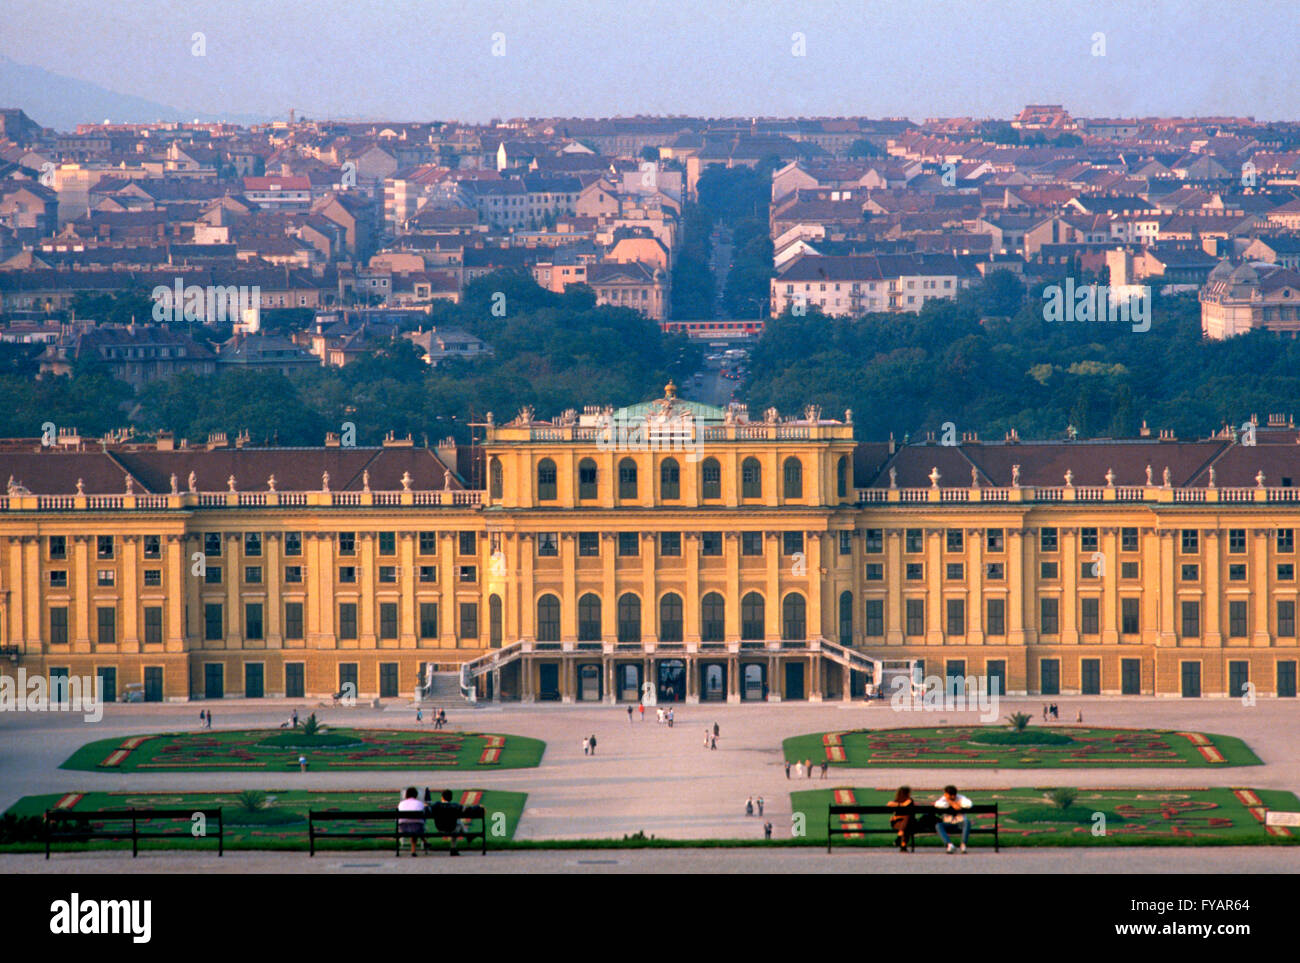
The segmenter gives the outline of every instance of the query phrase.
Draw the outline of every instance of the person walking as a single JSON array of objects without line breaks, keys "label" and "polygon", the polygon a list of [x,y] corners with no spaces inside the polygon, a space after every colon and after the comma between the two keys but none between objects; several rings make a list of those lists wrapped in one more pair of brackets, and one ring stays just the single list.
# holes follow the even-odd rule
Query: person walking
[{"label": "person walking", "polygon": [[823,780],[827,778],[828,772],[828,761],[822,761],[821,766],[821,777]]},{"label": "person walking", "polygon": [[754,803],[752,797],[748,797],[745,806],[745,816],[753,816],[754,812]]},{"label": "person walking", "polygon": [[763,797],[759,796],[756,800],[757,815],[762,818],[764,814],[764,802]]},{"label": "person walking", "polygon": [[589,737],[585,737],[582,741],[582,747],[584,755],[590,755],[590,741]]},{"label": "person walking", "polygon": [[300,755],[298,760],[300,768],[300,772],[305,773],[308,767],[307,760],[305,755]]},{"label": "person walking", "polygon": [[292,713],[292,727],[296,729],[299,723],[299,718],[297,709],[295,708]]},{"label": "person walking", "polygon": [[645,706],[643,702],[639,704],[639,710],[641,721],[644,722],[645,718]]},{"label": "person walking", "polygon": [[[804,766],[801,760],[796,760],[795,767],[795,774],[796,778],[802,778]],[[787,765],[787,775],[788,773],[788,763]]]},{"label": "person walking", "polygon": [[[417,725],[422,724],[422,709],[417,707],[416,719]],[[295,724],[296,727],[296,721]]]},{"label": "person walking", "polygon": [[1042,718],[1045,723],[1048,719],[1049,715],[1049,708],[1045,703],[1042,708]]},{"label": "person walking", "polygon": [[212,725],[212,714],[211,710],[208,710],[207,713],[205,728],[211,729]]},{"label": "person walking", "polygon": [[704,748],[708,749],[710,741],[710,736],[709,731],[706,727],[705,733],[704,744]]},{"label": "person walking", "polygon": [[720,731],[719,724],[715,722],[712,729],[713,735],[715,739],[720,735]]},{"label": "person walking", "polygon": [[589,738],[591,754],[594,756],[596,752],[597,740],[596,736],[593,733]]},{"label": "person walking", "polygon": [[710,750],[716,750],[717,746],[717,736],[712,736],[710,740]]},{"label": "person walking", "polygon": [[633,721],[633,707],[629,704],[627,707],[627,714],[630,725]]},{"label": "person walking", "polygon": [[811,759],[806,759],[805,764],[806,774],[809,779],[811,779],[813,775],[813,765]]},{"label": "person walking", "polygon": [[791,764],[789,760],[786,760],[784,764],[785,774],[788,781],[791,777]]},{"label": "person walking", "polygon": [[1083,719],[1081,709],[1076,711],[1076,723],[1082,723]]},{"label": "person walking", "polygon": [[764,825],[764,838],[767,840],[771,840],[772,836],[773,824],[768,820]]},{"label": "person walking", "polygon": [[670,706],[668,710],[668,726],[673,728],[675,715],[674,712],[674,707]]}]

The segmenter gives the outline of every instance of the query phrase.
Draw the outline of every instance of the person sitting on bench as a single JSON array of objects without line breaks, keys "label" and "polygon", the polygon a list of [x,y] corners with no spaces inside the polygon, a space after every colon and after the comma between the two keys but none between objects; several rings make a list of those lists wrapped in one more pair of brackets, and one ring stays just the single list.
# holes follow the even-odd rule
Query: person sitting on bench
[{"label": "person sitting on bench", "polygon": [[971,808],[973,804],[969,798],[959,794],[955,786],[949,785],[944,788],[944,793],[934,804],[936,809],[944,810],[937,825],[937,831],[949,854],[954,853],[954,845],[948,832],[961,828],[960,852],[964,854],[967,850],[967,843],[970,831],[970,821],[963,811]]},{"label": "person sitting on bench", "polygon": [[424,803],[420,800],[418,790],[414,787],[410,787],[405,790],[404,798],[399,802],[398,811],[402,812],[418,813],[420,818],[407,818],[399,819],[398,826],[399,833],[410,838],[410,852],[413,857],[417,856],[416,845],[417,839],[424,839],[425,825],[424,821],[425,809]]},{"label": "person sitting on bench", "polygon": [[895,844],[900,852],[906,852],[908,845],[915,830],[914,803],[910,793],[910,787],[905,785],[899,787],[893,800],[886,802],[887,806],[894,807],[900,810],[890,816],[890,825],[897,833]]},{"label": "person sitting on bench", "polygon": [[429,808],[435,825],[439,832],[446,834],[450,837],[450,856],[459,855],[457,848],[457,836],[462,835],[465,829],[461,817],[463,812],[462,807],[452,801],[453,795],[451,789],[444,789],[441,794],[441,799]]}]

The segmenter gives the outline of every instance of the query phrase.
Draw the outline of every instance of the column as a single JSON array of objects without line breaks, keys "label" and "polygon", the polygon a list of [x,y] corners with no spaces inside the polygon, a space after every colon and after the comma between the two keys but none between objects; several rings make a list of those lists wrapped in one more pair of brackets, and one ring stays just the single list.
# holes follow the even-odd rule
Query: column
[{"label": "column", "polygon": [[166,560],[164,576],[167,587],[167,599],[165,613],[165,649],[169,652],[183,651],[185,647],[184,609],[188,583],[192,582],[189,560],[185,554],[185,535],[172,533],[166,536]]},{"label": "column", "polygon": [[132,533],[122,535],[122,564],[119,569],[121,576],[121,583],[118,590],[118,597],[121,601],[122,622],[119,652],[140,652],[140,641],[139,562],[140,552],[139,535]]},{"label": "column", "polygon": [[904,567],[902,551],[903,532],[899,529],[886,529],[885,534],[885,556],[881,560],[884,564],[884,574],[887,588],[886,611],[886,645],[902,645],[904,640],[903,628],[904,606],[903,597]]},{"label": "column", "polygon": [[1078,624],[1078,613],[1079,609],[1078,588],[1080,569],[1080,561],[1078,546],[1079,528],[1064,528],[1060,530],[1061,580],[1062,589],[1059,610],[1061,644],[1075,644],[1079,643]]},{"label": "column", "polygon": [[927,645],[942,645],[944,641],[943,582],[942,540],[945,536],[942,529],[926,528],[925,533],[925,562],[926,612],[925,641]]},{"label": "column", "polygon": [[1252,582],[1260,588],[1253,594],[1254,608],[1253,620],[1252,645],[1266,647],[1270,646],[1270,598],[1267,588],[1271,581],[1268,545],[1271,534],[1269,530],[1255,529],[1253,533],[1254,548],[1251,566]]},{"label": "column", "polygon": [[[266,648],[282,648],[282,609],[283,605],[281,587],[282,570],[281,557],[281,534],[277,532],[267,532],[264,538],[264,552],[265,556],[264,579],[266,586],[266,600],[264,604],[265,644]],[[272,688],[267,679],[268,692]],[[283,689],[283,684],[276,688]]]},{"label": "column", "polygon": [[966,533],[967,545],[967,624],[966,643],[972,645],[981,645],[984,641],[983,616],[984,612],[983,591],[983,541],[984,529],[968,529]]},{"label": "column", "polygon": [[1217,529],[1201,531],[1205,541],[1203,577],[1205,618],[1202,645],[1209,647],[1219,647],[1223,645],[1223,614],[1221,610],[1222,586],[1220,533]]},{"label": "column", "polygon": [[[1101,613],[1101,641],[1103,645],[1117,644],[1119,640],[1119,626],[1118,621],[1120,604],[1118,586],[1119,571],[1121,563],[1117,540],[1119,529],[1114,527],[1102,528],[1102,549],[1104,561],[1103,588],[1100,605]],[[1103,666],[1103,677],[1105,674],[1105,666]]]},{"label": "column", "polygon": [[225,647],[229,649],[239,649],[242,644],[242,614],[240,610],[239,590],[241,582],[241,573],[240,569],[242,557],[241,533],[227,532],[222,536],[225,543],[224,555],[225,613]]}]

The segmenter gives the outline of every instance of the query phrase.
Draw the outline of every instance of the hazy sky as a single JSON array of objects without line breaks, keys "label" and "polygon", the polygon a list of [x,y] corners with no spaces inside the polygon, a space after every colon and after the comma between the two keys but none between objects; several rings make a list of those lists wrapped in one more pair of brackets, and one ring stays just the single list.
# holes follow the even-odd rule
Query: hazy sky
[{"label": "hazy sky", "polygon": [[[906,3],[879,0],[381,0],[5,0],[0,52],[10,58],[193,112],[281,114],[292,108],[310,116],[485,120],[489,117],[660,114],[740,115],[1009,116],[1027,102],[1059,102],[1078,115],[1248,114],[1267,119],[1295,119],[1300,6],[1289,0],[1204,0],[1112,2],[1108,0],[936,0]],[[192,55],[194,32],[205,34],[206,57]],[[493,56],[493,34],[504,34],[504,56]],[[1104,35],[1105,56],[1094,56],[1096,34]],[[806,55],[794,54],[801,33]]]}]

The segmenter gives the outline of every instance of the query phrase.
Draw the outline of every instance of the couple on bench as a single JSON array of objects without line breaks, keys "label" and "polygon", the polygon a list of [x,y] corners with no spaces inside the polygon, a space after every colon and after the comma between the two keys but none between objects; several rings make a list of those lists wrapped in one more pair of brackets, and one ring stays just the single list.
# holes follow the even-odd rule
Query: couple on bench
[{"label": "couple on bench", "polygon": [[961,832],[960,853],[966,853],[971,824],[964,810],[968,810],[974,805],[969,798],[958,793],[955,786],[949,785],[944,788],[943,795],[932,804],[936,809],[945,811],[937,815],[915,813],[910,787],[901,785],[893,799],[885,804],[899,810],[890,816],[890,825],[896,832],[895,845],[900,852],[906,852],[916,830],[936,829],[949,854],[954,853],[955,847],[950,833]]},{"label": "couple on bench", "polygon": [[436,830],[450,838],[450,856],[459,856],[456,839],[469,831],[469,821],[462,818],[463,808],[452,801],[454,795],[450,789],[443,789],[439,802],[431,802],[431,791],[426,787],[423,802],[416,787],[408,787],[398,807],[400,813],[419,814],[418,818],[401,818],[398,824],[399,833],[410,838],[410,854],[417,857],[416,843],[418,839],[426,852],[431,850],[425,832],[425,818],[432,818]]}]

